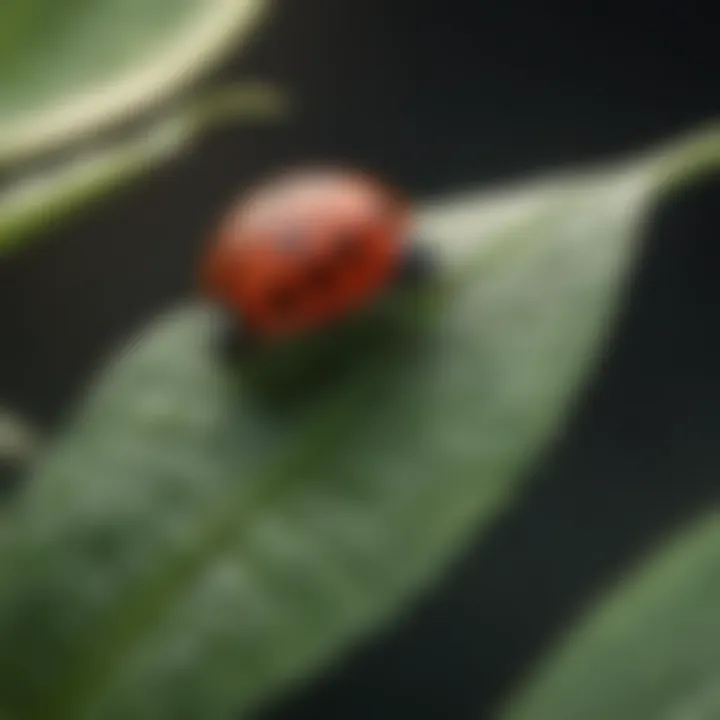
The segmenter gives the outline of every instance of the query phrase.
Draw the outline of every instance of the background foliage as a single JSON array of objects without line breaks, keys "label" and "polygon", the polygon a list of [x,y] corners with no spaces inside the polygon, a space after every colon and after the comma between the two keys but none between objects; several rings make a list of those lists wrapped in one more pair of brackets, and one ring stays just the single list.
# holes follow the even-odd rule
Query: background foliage
[{"label": "background foliage", "polygon": [[[219,361],[211,345],[212,314],[200,307],[183,308],[148,329],[101,379],[76,419],[36,469],[4,528],[2,604],[0,614],[3,710],[12,717],[226,717],[231,710],[252,707],[281,683],[324,665],[339,647],[388,617],[443,567],[469,535],[497,517],[515,495],[529,462],[556,431],[600,349],[646,219],[661,198],[717,163],[719,135],[713,129],[607,169],[432,202],[420,214],[425,235],[438,245],[446,280],[430,289],[419,328],[416,313],[374,317],[349,330],[338,347],[310,348],[312,361],[332,361],[330,380],[317,387],[306,375],[290,379],[290,398],[268,408]],[[261,86],[177,95],[187,82],[217,59],[255,15],[255,3],[162,3],[78,3],[63,17],[39,3],[8,4],[14,26],[1,48],[7,64],[2,160],[8,168],[0,197],[0,239],[7,250],[137,174],[171,159],[216,118],[277,110],[276,98]],[[714,613],[707,581],[714,560],[712,531],[702,531],[635,582],[639,583],[576,640],[508,712],[524,717],[656,717],[658,713],[713,717]],[[648,640],[661,628],[658,652],[647,653]],[[343,349],[348,338],[357,341],[350,357]],[[675,579],[687,576],[679,598]],[[288,350],[291,364],[303,348]]]}]

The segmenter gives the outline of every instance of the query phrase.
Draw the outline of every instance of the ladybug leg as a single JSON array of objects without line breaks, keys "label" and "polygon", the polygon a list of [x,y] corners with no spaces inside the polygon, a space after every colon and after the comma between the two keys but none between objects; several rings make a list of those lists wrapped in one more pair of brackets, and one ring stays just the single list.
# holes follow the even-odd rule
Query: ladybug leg
[{"label": "ladybug leg", "polygon": [[423,282],[427,278],[433,275],[435,269],[436,263],[433,253],[430,248],[419,240],[413,238],[408,242],[403,254],[397,276],[398,283],[402,285],[416,285]]},{"label": "ladybug leg", "polygon": [[255,346],[255,338],[248,328],[228,313],[223,313],[219,318],[215,330],[213,340],[218,351],[222,356],[231,362],[236,362],[247,355],[250,350]]}]

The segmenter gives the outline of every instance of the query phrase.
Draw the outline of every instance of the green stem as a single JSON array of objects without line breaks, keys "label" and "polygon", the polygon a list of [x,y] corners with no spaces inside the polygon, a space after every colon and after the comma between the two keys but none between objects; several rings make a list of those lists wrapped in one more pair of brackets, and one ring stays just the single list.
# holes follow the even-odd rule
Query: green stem
[{"label": "green stem", "polygon": [[187,105],[136,136],[100,150],[92,150],[57,167],[24,179],[0,195],[0,252],[8,250],[30,235],[40,232],[63,219],[86,203],[98,199],[167,161],[216,125],[231,121],[276,119],[285,111],[283,97],[271,86],[260,84],[243,84],[220,89],[205,98]]}]

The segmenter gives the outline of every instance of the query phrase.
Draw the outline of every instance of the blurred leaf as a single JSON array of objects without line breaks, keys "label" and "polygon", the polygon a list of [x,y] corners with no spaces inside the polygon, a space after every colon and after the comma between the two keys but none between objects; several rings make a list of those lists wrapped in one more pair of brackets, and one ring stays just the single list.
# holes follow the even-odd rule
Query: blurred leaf
[{"label": "blurred leaf", "polygon": [[30,461],[36,453],[39,443],[39,433],[26,421],[14,413],[0,406],[0,500],[16,485],[18,480],[25,472]]},{"label": "blurred leaf", "polygon": [[61,0],[3,0],[0,11],[0,165],[16,161],[119,122],[167,99],[217,62],[248,32],[265,4],[264,0]]},{"label": "blurred leaf", "polygon": [[511,720],[655,720],[716,720],[720,715],[720,516],[715,512],[662,552],[637,576],[630,580],[574,633],[502,717]]},{"label": "blurred leaf", "polygon": [[68,216],[74,211],[169,160],[190,146],[204,133],[219,123],[232,120],[271,119],[278,117],[284,110],[283,98],[277,90],[267,85],[246,83],[214,90],[167,111],[164,116],[136,130],[128,136],[94,147],[89,146],[68,160],[63,160],[30,174],[22,175],[0,191],[0,253],[8,250]]},{"label": "blurred leaf", "polygon": [[32,453],[36,445],[36,433],[27,422],[22,419],[15,413],[0,406],[0,457],[9,457],[24,458]]},{"label": "blurred leaf", "polygon": [[600,349],[646,217],[662,191],[693,176],[697,167],[720,161],[720,132],[715,131],[620,166],[584,175],[573,174],[506,192],[475,194],[432,204],[421,213],[421,228],[444,260],[442,280],[430,287],[415,311],[378,316],[331,337],[270,352],[257,369],[253,355],[234,369],[217,350],[215,312],[199,304],[179,308],[151,326],[119,353],[116,363],[98,381],[78,419],[30,483],[8,531],[0,598],[0,708],[17,720],[88,718],[228,718],[233,709],[246,711],[291,680],[317,670],[356,636],[385,622],[436,575],[469,537],[490,523],[519,489],[525,468],[558,429]]}]

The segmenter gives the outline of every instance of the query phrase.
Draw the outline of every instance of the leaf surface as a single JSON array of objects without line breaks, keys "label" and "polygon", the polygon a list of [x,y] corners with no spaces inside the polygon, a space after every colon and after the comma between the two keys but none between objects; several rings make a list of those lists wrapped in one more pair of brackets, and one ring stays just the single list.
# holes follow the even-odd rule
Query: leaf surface
[{"label": "leaf surface", "polygon": [[219,61],[253,26],[265,3],[260,0],[61,0],[3,0],[0,13],[0,165],[16,161],[125,120],[173,95]]},{"label": "leaf surface", "polygon": [[116,360],[97,380],[72,427],[34,475],[5,536],[0,601],[0,708],[16,720],[228,718],[233,711],[248,712],[288,682],[318,670],[355,638],[387,621],[443,569],[471,535],[488,526],[520,489],[528,465],[557,432],[602,348],[647,215],[662,194],[720,159],[720,133],[711,131],[628,162],[585,174],[573,173],[501,192],[478,192],[428,204],[420,213],[420,231],[433,245],[440,261],[437,281],[426,286],[420,304],[397,302],[332,334],[232,364],[218,350],[215,311],[192,302],[156,320],[119,352]]},{"label": "leaf surface", "polygon": [[720,606],[720,515],[714,511],[647,563],[640,574],[627,581],[576,630],[502,716],[510,720],[606,720],[714,720],[720,716],[720,624],[718,613]]}]

